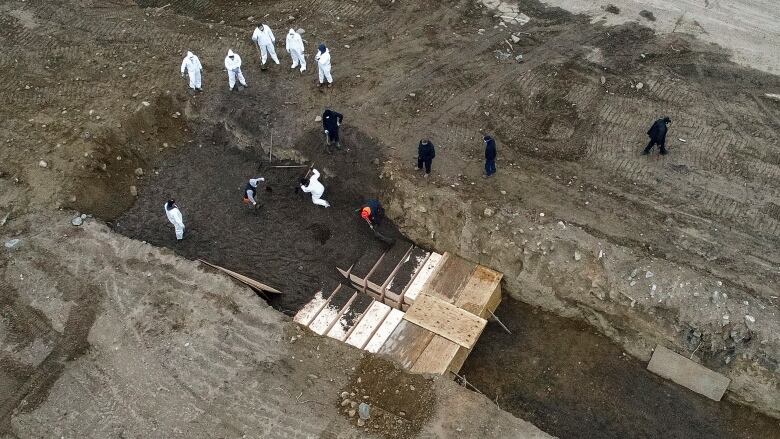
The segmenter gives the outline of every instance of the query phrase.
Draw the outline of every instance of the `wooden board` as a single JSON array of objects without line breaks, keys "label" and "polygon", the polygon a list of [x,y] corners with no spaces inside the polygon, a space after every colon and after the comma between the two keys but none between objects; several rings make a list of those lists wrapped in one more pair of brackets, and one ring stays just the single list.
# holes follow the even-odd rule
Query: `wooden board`
[{"label": "wooden board", "polygon": [[723,375],[707,368],[658,344],[647,367],[648,370],[689,389],[719,402],[730,384],[730,379]]},{"label": "wooden board", "polygon": [[362,350],[374,333],[392,309],[388,306],[380,302],[374,301],[360,319],[354,329],[344,342]]},{"label": "wooden board", "polygon": [[473,347],[487,323],[485,319],[450,304],[441,299],[425,294],[421,294],[405,314],[404,319],[469,349]]},{"label": "wooden board", "polygon": [[248,286],[260,291],[277,294],[282,294],[282,292],[265,284],[240,274],[208,262],[199,258],[199,261],[211,267],[219,270],[225,273]]},{"label": "wooden board", "polygon": [[336,339],[340,341],[344,341],[353,329],[367,309],[373,302],[371,298],[364,294],[357,294],[357,297],[347,306],[338,319],[328,332],[326,336]]},{"label": "wooden board", "polygon": [[373,270],[371,274],[366,280],[367,288],[377,293],[381,294],[382,287],[391,275],[394,274],[406,258],[408,254],[412,249],[412,244],[406,241],[399,241],[389,250],[385,254],[380,264]]},{"label": "wooden board", "polygon": [[439,298],[451,303],[456,296],[469,279],[478,265],[451,254],[445,252],[445,256],[439,265],[437,269],[423,289],[422,293]]},{"label": "wooden board", "polygon": [[463,347],[445,338],[435,334],[434,336],[409,371],[416,373],[426,373],[443,375],[450,369],[450,365],[457,355],[460,349],[466,350]]},{"label": "wooden board", "polygon": [[398,362],[403,368],[408,369],[415,363],[417,359],[434,336],[434,333],[415,324],[404,319],[399,324],[388,339],[379,350],[377,354],[386,356],[392,360]]},{"label": "wooden board", "polygon": [[348,306],[358,295],[353,290],[344,288],[337,291],[332,295],[328,302],[319,313],[309,326],[310,329],[319,335],[325,335],[337,321]]},{"label": "wooden board", "polygon": [[388,315],[379,327],[366,345],[364,349],[372,353],[377,353],[381,346],[385,343],[402,320],[404,313],[396,309],[392,309]]},{"label": "wooden board", "polygon": [[478,265],[474,270],[461,290],[456,296],[455,301],[456,306],[479,316],[486,319],[490,314],[498,305],[501,299],[500,284],[503,275],[500,273],[480,265]]},{"label": "wooden board", "polygon": [[313,299],[297,312],[293,320],[298,323],[304,326],[308,326],[327,303],[328,298],[323,296],[322,291],[318,291],[315,295]]},{"label": "wooden board", "polygon": [[431,253],[422,266],[415,275],[412,281],[406,290],[403,295],[403,302],[411,304],[418,296],[423,289],[425,285],[435,272],[438,265],[442,259],[442,255],[435,253]]},{"label": "wooden board", "polygon": [[386,287],[386,294],[391,294],[395,296],[396,300],[401,296],[425,261],[429,257],[430,253],[418,247],[414,247],[409,255],[405,259],[394,276],[391,278]]}]

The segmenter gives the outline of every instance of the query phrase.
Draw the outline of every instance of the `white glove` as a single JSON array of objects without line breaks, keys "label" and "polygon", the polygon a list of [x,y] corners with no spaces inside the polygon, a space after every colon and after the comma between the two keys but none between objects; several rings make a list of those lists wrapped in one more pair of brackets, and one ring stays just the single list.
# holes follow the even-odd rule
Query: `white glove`
[{"label": "white glove", "polygon": [[323,132],[327,134],[330,132],[327,130],[326,130]]}]

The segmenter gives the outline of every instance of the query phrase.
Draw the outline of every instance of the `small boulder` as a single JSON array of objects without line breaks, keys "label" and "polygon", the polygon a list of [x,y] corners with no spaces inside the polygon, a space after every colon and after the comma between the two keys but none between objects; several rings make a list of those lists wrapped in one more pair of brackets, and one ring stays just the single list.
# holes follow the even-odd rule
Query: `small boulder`
[{"label": "small boulder", "polygon": [[136,186],[132,185],[131,187],[130,185],[130,194],[133,196],[137,196],[138,194],[138,192]]},{"label": "small boulder", "polygon": [[136,176],[140,176],[139,177],[144,175],[144,171],[143,169],[139,167],[140,168],[136,168],[134,172]]},{"label": "small boulder", "polygon": [[83,224],[83,220],[80,216],[76,216],[78,217],[74,217],[71,221],[71,224],[74,226],[80,226]]},{"label": "small boulder", "polygon": [[489,217],[491,217],[494,213],[493,209],[489,208],[485,208],[483,214],[484,212],[484,216]]},{"label": "small boulder", "polygon": [[46,168],[48,167],[48,163],[44,160],[40,160],[38,164],[41,168]]}]

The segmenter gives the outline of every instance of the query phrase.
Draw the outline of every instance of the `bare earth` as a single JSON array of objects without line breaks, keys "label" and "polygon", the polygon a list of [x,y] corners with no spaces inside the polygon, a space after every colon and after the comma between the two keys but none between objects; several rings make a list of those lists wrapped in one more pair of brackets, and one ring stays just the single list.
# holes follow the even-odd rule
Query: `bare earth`
[{"label": "bare earth", "polygon": [[[372,249],[372,244],[337,247],[338,241],[370,239],[345,218],[363,196],[381,196],[401,233],[436,251],[452,251],[505,273],[507,295],[556,314],[587,322],[637,360],[646,362],[658,342],[732,378],[727,398],[766,415],[757,425],[770,425],[780,417],[780,141],[780,101],[765,94],[780,94],[773,2],[705,2],[704,8],[669,2],[604,4],[569,2],[560,4],[592,15],[576,15],[529,0],[512,4],[530,18],[527,24],[501,18],[499,11],[471,1],[424,2],[376,1],[118,1],[37,0],[0,3],[0,98],[0,222],[1,240],[22,239],[13,249],[0,248],[0,390],[0,431],[12,437],[62,436],[298,436],[351,437],[361,435],[338,404],[339,393],[354,386],[352,370],[387,371],[353,351],[308,334],[291,343],[298,331],[278,312],[247,291],[181,257],[223,256],[228,267],[257,271],[268,249],[289,248],[275,263],[304,274],[289,281],[291,301],[274,305],[287,312],[329,281],[324,256],[340,263]],[[499,410],[479,396],[437,379],[423,386],[437,403],[385,435],[449,436],[459,431],[472,437],[543,435],[538,429]],[[285,213],[243,220],[232,196],[250,175],[265,168],[270,149],[275,159],[319,163],[336,203],[326,216],[308,203],[297,212],[292,196],[269,196],[267,210],[284,207]],[[261,73],[249,36],[258,19],[265,16],[281,41],[289,27],[303,27],[311,67],[304,76],[290,70],[281,46],[282,65]],[[317,117],[328,104],[345,114],[346,150],[330,157],[318,148]],[[186,198],[196,243],[176,248],[161,209],[165,197]],[[639,156],[651,121],[666,114],[672,118],[668,156]],[[187,49],[198,53],[205,67],[205,93],[191,96],[177,70]],[[332,47],[335,88],[317,91],[313,49],[320,40]],[[228,47],[241,53],[250,89],[229,93],[222,63]],[[425,181],[414,171],[417,140],[429,136],[438,147],[433,176]],[[499,142],[498,175],[482,181],[482,132],[492,133]],[[321,254],[309,237],[325,236],[323,223],[333,235]],[[95,215],[80,229],[68,224],[76,211]],[[274,190],[290,190],[293,179],[275,173]],[[296,259],[308,258],[318,266],[308,278]],[[170,252],[120,236],[117,232],[175,249]],[[664,422],[650,411],[646,422]],[[239,238],[250,230],[251,246]]]}]

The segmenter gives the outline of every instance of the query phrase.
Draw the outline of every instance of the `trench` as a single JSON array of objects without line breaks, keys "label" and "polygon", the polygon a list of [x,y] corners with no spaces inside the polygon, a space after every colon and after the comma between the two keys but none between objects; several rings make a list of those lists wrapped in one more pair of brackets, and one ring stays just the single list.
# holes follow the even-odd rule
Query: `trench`
[{"label": "trench", "polygon": [[[372,163],[381,149],[374,140],[356,131],[349,131],[343,140],[346,150],[327,157],[315,148],[321,143],[317,130],[304,132],[292,147],[319,163],[331,208],[321,209],[293,191],[302,168],[272,168],[264,154],[250,149],[240,149],[214,129],[200,133],[199,141],[189,143],[155,162],[143,183],[137,202],[113,222],[113,228],[124,235],[168,248],[189,259],[204,259],[258,279],[286,292],[268,302],[276,309],[291,316],[313,297],[317,289],[330,290],[342,279],[334,267],[347,267],[366,254],[384,251],[387,247],[371,235],[354,211],[366,197],[379,197],[387,189],[372,166],[356,167],[353,162]],[[489,324],[461,371],[472,384],[503,409],[534,424],[546,432],[564,438],[682,437],[691,438],[780,438],[777,421],[729,401],[714,402],[649,373],[643,363],[623,353],[621,348],[584,323],[556,316],[509,298],[506,293],[497,313],[513,334],[506,334],[497,324]],[[187,226],[186,239],[178,244],[161,208],[166,198],[175,197],[183,212]],[[261,210],[254,211],[241,204],[240,194],[247,177],[263,175],[271,191],[260,191]],[[382,233],[397,238],[404,237],[391,222],[383,224]]]}]

